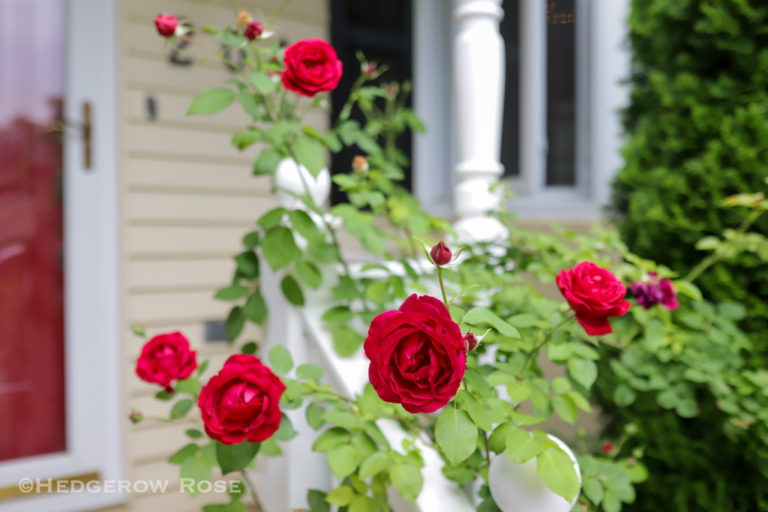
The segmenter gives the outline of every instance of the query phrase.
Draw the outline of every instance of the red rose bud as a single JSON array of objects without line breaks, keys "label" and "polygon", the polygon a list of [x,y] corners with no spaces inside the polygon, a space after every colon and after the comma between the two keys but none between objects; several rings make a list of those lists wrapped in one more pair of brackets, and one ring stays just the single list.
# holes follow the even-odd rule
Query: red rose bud
[{"label": "red rose bud", "polygon": [[200,392],[198,403],[206,433],[213,439],[227,445],[238,444],[244,441],[256,443],[264,441],[273,435],[280,427],[282,415],[279,405],[282,394],[286,388],[282,381],[254,355],[235,354],[229,357],[218,374],[212,377]]},{"label": "red rose bud", "polygon": [[468,346],[468,350],[471,351],[477,346],[478,342],[478,341],[474,334],[470,332],[468,332],[464,334],[464,340],[467,342]]},{"label": "red rose bud", "polygon": [[168,38],[173,36],[178,25],[180,21],[174,16],[170,15],[158,14],[154,20],[158,34],[164,37]]},{"label": "red rose bud", "polygon": [[376,75],[377,70],[377,66],[376,63],[369,63],[365,62],[367,63],[363,63],[361,67],[363,72],[367,77],[372,78]]},{"label": "red rose bud", "polygon": [[625,315],[630,306],[630,302],[624,299],[626,292],[626,287],[609,271],[591,262],[581,262],[577,266],[567,270],[563,270],[557,275],[556,280],[558,287],[574,312],[576,319],[585,330],[588,335],[601,335],[611,333],[612,329],[607,318]]},{"label": "red rose bud", "polygon": [[184,379],[190,376],[198,366],[196,360],[196,352],[191,350],[188,339],[179,332],[156,335],[145,344],[136,365],[136,373],[144,381],[157,384],[165,388],[168,393],[173,391],[171,384],[174,380]]},{"label": "red rose bud", "polygon": [[342,63],[333,47],[327,42],[321,39],[316,38],[302,40],[289,46],[285,50],[283,58],[285,69],[280,77],[285,88],[303,96],[312,97],[318,93],[332,91],[337,87],[342,74]]},{"label": "red rose bud", "polygon": [[452,257],[452,253],[450,249],[445,245],[443,241],[441,241],[433,247],[430,252],[431,259],[436,265],[441,266],[446,264],[450,262]]},{"label": "red rose bud", "polygon": [[614,445],[607,441],[602,444],[602,445],[601,449],[603,454],[607,455],[611,453],[614,449]]},{"label": "red rose bud", "polygon": [[451,318],[446,306],[440,301],[432,297],[413,294],[397,310],[384,312],[376,316],[371,323],[363,350],[370,361],[369,380],[380,398],[387,402],[401,404],[410,413],[431,413],[444,406],[456,395],[466,369],[467,345],[458,326]]},{"label": "red rose bud", "polygon": [[142,413],[138,410],[133,408],[129,416],[130,421],[134,424],[137,424],[143,421],[144,417]]},{"label": "red rose bud", "polygon": [[249,22],[246,28],[244,33],[246,38],[253,40],[259,37],[263,32],[263,25],[259,22],[254,20]]}]

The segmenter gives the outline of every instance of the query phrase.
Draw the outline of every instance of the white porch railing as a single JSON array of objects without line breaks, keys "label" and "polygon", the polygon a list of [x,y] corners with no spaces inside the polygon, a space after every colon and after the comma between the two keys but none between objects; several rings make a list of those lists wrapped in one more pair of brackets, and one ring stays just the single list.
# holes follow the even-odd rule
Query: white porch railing
[{"label": "white porch railing", "polygon": [[[454,204],[457,221],[455,226],[461,240],[492,240],[504,236],[505,229],[497,219],[486,217],[485,212],[498,209],[501,197],[490,189],[504,172],[500,160],[500,147],[504,83],[504,44],[498,29],[503,13],[500,0],[454,0],[454,15],[457,30],[454,43],[455,95],[453,102],[458,130],[458,162],[455,167],[456,181]],[[296,309],[285,300],[280,290],[278,277],[267,268],[263,268],[261,285],[269,304],[270,317],[263,349],[264,353],[279,343],[291,352],[297,365],[309,362],[321,365],[326,371],[326,380],[340,392],[351,395],[360,392],[368,379],[368,363],[362,352],[351,358],[341,358],[335,353],[330,336],[324,329],[320,319],[327,303],[328,288],[306,293],[306,308]],[[311,446],[316,434],[306,423],[302,408],[288,413],[299,436],[286,446],[284,457],[263,461],[261,469],[262,476],[257,483],[268,512],[280,512],[306,507],[306,493],[309,488],[331,489],[333,477],[325,461],[325,455],[312,452]],[[472,500],[454,483],[445,478],[441,471],[444,462],[436,451],[424,445],[421,450],[426,464],[423,469],[424,487],[416,503],[411,504],[393,495],[392,503],[397,511],[430,512],[468,512],[476,510]],[[276,176],[276,187],[296,193],[304,191],[295,166],[289,163],[280,167]],[[319,180],[308,179],[311,195],[318,204],[326,202],[328,194],[328,177],[322,174]],[[399,446],[404,434],[395,423],[379,425],[394,446]],[[298,207],[294,195],[286,194],[280,197],[285,207]],[[325,283],[334,281],[336,269],[328,268]]]}]

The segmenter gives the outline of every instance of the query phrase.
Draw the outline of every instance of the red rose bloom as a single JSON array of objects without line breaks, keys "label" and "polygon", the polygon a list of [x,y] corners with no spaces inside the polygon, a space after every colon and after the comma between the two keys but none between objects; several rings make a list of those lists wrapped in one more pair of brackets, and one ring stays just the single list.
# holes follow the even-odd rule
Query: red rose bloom
[{"label": "red rose bloom", "polygon": [[263,32],[263,25],[259,21],[251,20],[247,25],[244,32],[245,37],[249,39],[249,40],[253,40],[260,36]]},{"label": "red rose bloom", "polygon": [[238,444],[244,441],[261,442],[272,436],[281,424],[282,413],[279,407],[279,402],[285,386],[279,378],[255,356],[236,354],[228,358],[220,372],[211,378],[201,390],[198,401],[205,429],[209,437],[225,444]]},{"label": "red rose bloom", "polygon": [[156,335],[144,345],[136,366],[136,372],[139,377],[146,382],[158,384],[167,389],[171,389],[171,381],[187,378],[198,367],[196,359],[196,352],[190,350],[189,342],[185,336],[179,332]]},{"label": "red rose bloom", "polygon": [[599,335],[611,333],[612,329],[607,318],[625,315],[631,304],[625,299],[626,287],[609,271],[590,262],[582,262],[570,270],[561,270],[556,279],[558,287],[574,312],[577,320],[589,335]]},{"label": "red rose bloom", "polygon": [[388,402],[401,404],[409,413],[432,412],[447,404],[457,392],[466,368],[467,345],[457,324],[453,322],[448,311],[442,302],[432,297],[412,294],[398,310],[385,312],[376,316],[372,321],[364,347],[366,355],[371,361],[369,368],[369,380],[381,399]]},{"label": "red rose bloom", "polygon": [[285,69],[282,74],[282,81],[285,88],[305,96],[311,97],[320,92],[330,91],[336,88],[342,74],[342,63],[337,57],[336,51],[330,44],[321,39],[305,39],[287,47],[283,58]]},{"label": "red rose bloom", "polygon": [[154,20],[158,34],[164,37],[170,37],[174,35],[176,27],[178,26],[179,20],[175,17],[171,15],[158,14]]}]

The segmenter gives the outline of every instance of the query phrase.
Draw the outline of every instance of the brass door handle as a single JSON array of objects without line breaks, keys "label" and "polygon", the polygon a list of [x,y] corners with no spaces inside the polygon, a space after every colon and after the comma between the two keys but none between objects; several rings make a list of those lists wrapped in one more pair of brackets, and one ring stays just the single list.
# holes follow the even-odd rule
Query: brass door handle
[{"label": "brass door handle", "polygon": [[47,131],[53,133],[65,134],[67,128],[71,128],[78,132],[82,138],[83,146],[83,165],[86,170],[92,169],[92,107],[90,102],[83,102],[81,112],[82,121],[71,121],[67,120],[57,121],[51,124],[47,127]]}]

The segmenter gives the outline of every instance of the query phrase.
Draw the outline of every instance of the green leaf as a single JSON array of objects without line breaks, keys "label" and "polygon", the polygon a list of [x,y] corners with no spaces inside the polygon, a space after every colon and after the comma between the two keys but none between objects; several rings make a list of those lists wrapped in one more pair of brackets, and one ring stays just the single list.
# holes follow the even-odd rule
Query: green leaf
[{"label": "green leaf", "polygon": [[295,242],[291,230],[282,226],[275,226],[268,230],[261,244],[263,255],[272,270],[276,271],[288,265],[299,258],[301,253]]},{"label": "green leaf", "polygon": [[359,476],[362,478],[366,478],[374,475],[386,468],[389,461],[389,458],[387,454],[382,452],[375,452],[364,460],[360,467]]},{"label": "green leaf", "polygon": [[245,323],[245,319],[242,308],[239,306],[235,306],[230,312],[227,319],[225,328],[227,341],[231,343],[239,336],[243,329]]},{"label": "green leaf", "polygon": [[346,444],[350,442],[350,435],[348,430],[338,427],[333,427],[322,434],[316,439],[312,446],[312,451],[326,452],[341,444]]},{"label": "green leaf", "polygon": [[342,478],[351,474],[356,469],[357,465],[356,461],[357,457],[357,453],[354,447],[348,444],[344,444],[335,447],[329,451],[327,459],[329,466],[336,477]]},{"label": "green leaf", "polygon": [[682,280],[677,280],[673,283],[676,290],[687,296],[692,298],[698,301],[702,300],[702,296],[701,292],[697,286],[690,282]]},{"label": "green leaf", "polygon": [[337,488],[332,490],[326,495],[325,500],[330,503],[341,506],[345,506],[349,504],[354,496],[354,491],[351,487],[345,486],[341,486]]},{"label": "green leaf", "polygon": [[352,313],[348,306],[335,306],[325,311],[322,317],[323,321],[330,324],[345,324],[349,322],[353,317]]},{"label": "green leaf", "polygon": [[325,165],[325,149],[322,144],[312,137],[305,134],[299,134],[294,137],[292,145],[297,161],[302,165],[306,167],[309,172],[313,177],[317,176]]},{"label": "green leaf", "polygon": [[297,369],[297,375],[300,379],[311,380],[317,380],[322,378],[324,372],[323,368],[315,364],[310,363],[306,363],[301,365]]},{"label": "green leaf", "polygon": [[583,487],[584,493],[589,500],[595,505],[599,505],[603,499],[604,495],[604,490],[602,486],[598,480],[593,478],[586,478],[583,482]]},{"label": "green leaf", "polygon": [[182,399],[174,404],[173,408],[171,410],[170,415],[171,419],[179,419],[184,417],[191,409],[194,404],[192,400],[188,399]]},{"label": "green leaf", "polygon": [[246,279],[253,280],[259,277],[259,259],[255,252],[251,251],[245,251],[234,257],[237,264],[237,272]]},{"label": "green leaf", "polygon": [[488,431],[492,430],[492,425],[493,423],[502,419],[498,414],[482,405],[471,393],[464,393],[463,395],[469,415],[478,428]]},{"label": "green leaf", "polygon": [[505,337],[520,339],[520,335],[518,331],[508,323],[486,308],[474,308],[465,314],[462,320],[465,323],[472,325],[488,324]]},{"label": "green leaf", "polygon": [[582,385],[587,389],[591,387],[597,377],[597,365],[591,360],[576,358],[571,358],[567,364],[568,372],[574,380]]},{"label": "green leaf", "polygon": [[454,406],[448,405],[443,410],[438,417],[435,426],[435,436],[438,445],[446,456],[451,465],[456,465],[468,458],[475,450],[477,435],[477,429],[468,416],[466,412],[456,409]]},{"label": "green leaf", "polygon": [[558,416],[568,423],[573,424],[578,416],[578,408],[575,402],[567,395],[561,395],[553,397],[552,401],[553,409]]},{"label": "green leaf", "polygon": [[180,474],[180,479],[191,479],[194,483],[188,486],[184,485],[184,489],[193,497],[199,493],[200,487],[198,483],[203,481],[208,482],[211,478],[212,469],[209,463],[202,456],[198,455],[186,459],[181,465]]},{"label": "green leaf", "polygon": [[352,429],[358,426],[359,422],[357,415],[351,412],[334,409],[329,409],[324,412],[323,419],[329,423],[337,425],[341,427]]},{"label": "green leaf", "polygon": [[305,260],[301,260],[296,263],[296,271],[300,279],[308,286],[316,290],[322,283],[322,275],[317,267],[311,262]]},{"label": "green leaf", "polygon": [[516,405],[520,403],[526,399],[530,396],[530,389],[525,383],[514,380],[507,383],[507,390],[511,400]]},{"label": "green leaf", "polygon": [[398,464],[390,467],[389,474],[393,485],[403,498],[413,503],[420,493],[423,486],[423,478],[419,468],[410,464]]},{"label": "green leaf", "polygon": [[263,323],[267,317],[267,306],[263,296],[259,290],[256,290],[248,300],[243,308],[243,314],[245,318],[254,323],[259,325],[263,325]]},{"label": "green leaf", "polygon": [[236,300],[245,297],[249,291],[248,287],[238,284],[234,284],[229,286],[219,289],[216,293],[214,297],[219,300],[228,301]]},{"label": "green leaf", "polygon": [[293,362],[292,357],[288,350],[282,346],[278,345],[269,350],[268,359],[273,370],[277,373],[283,375],[288,373],[293,367]]},{"label": "green leaf", "polygon": [[308,214],[301,210],[290,210],[288,215],[292,225],[297,232],[308,241],[311,240],[321,239],[323,236],[318,227]]},{"label": "green leaf", "polygon": [[180,393],[185,393],[196,397],[199,393],[202,386],[199,380],[193,377],[189,377],[189,378],[176,381],[175,388]]},{"label": "green leaf", "polygon": [[241,353],[247,355],[251,354],[255,354],[258,349],[258,345],[255,341],[251,341],[246,343],[241,347]]},{"label": "green leaf", "polygon": [[254,459],[260,448],[260,444],[246,441],[239,444],[227,445],[216,441],[216,458],[223,474],[226,474],[244,469]]},{"label": "green leaf", "polygon": [[208,115],[216,113],[226,108],[234,101],[235,95],[232,90],[224,88],[215,88],[204,92],[194,98],[191,105],[185,115]]},{"label": "green leaf", "polygon": [[249,81],[255,86],[258,91],[264,95],[268,95],[274,91],[277,85],[266,73],[260,72],[255,72],[249,75]]},{"label": "green leaf", "polygon": [[518,428],[507,430],[506,441],[506,445],[507,453],[511,461],[515,463],[523,463],[538,455],[538,454],[554,445],[552,442],[545,437],[533,436],[528,432]]},{"label": "green leaf", "polygon": [[342,357],[349,357],[355,354],[363,344],[364,340],[363,336],[353,329],[345,325],[343,325],[333,329],[331,333],[334,350]]},{"label": "green leaf", "polygon": [[295,278],[290,275],[286,275],[281,282],[281,290],[288,301],[295,306],[303,306],[305,303],[304,295],[301,288]]},{"label": "green leaf", "polygon": [[288,441],[296,437],[298,433],[295,429],[290,419],[287,415],[283,414],[282,416],[280,425],[277,431],[273,434],[272,438],[276,440],[283,441]]},{"label": "green leaf", "polygon": [[204,435],[200,430],[196,429],[187,429],[185,432],[187,436],[193,439],[199,439],[204,437]]},{"label": "green leaf", "polygon": [[257,224],[266,230],[268,230],[281,224],[283,217],[287,212],[286,208],[281,207],[277,207],[265,213],[257,220]]},{"label": "green leaf", "polygon": [[273,148],[269,147],[262,150],[253,165],[253,175],[260,175],[273,174],[276,170],[282,158],[280,152]]},{"label": "green leaf", "polygon": [[325,411],[323,407],[316,403],[312,402],[307,407],[305,413],[306,419],[309,426],[315,430],[318,430],[325,422],[323,415]]},{"label": "green leaf", "polygon": [[580,488],[578,477],[571,458],[562,450],[558,447],[553,447],[537,455],[537,472],[544,480],[549,488],[554,492],[565,499],[569,503],[578,495]]},{"label": "green leaf", "polygon": [[261,102],[258,96],[245,90],[240,90],[239,95],[240,102],[243,110],[253,118],[258,119],[261,114],[259,107]]},{"label": "green leaf", "polygon": [[244,247],[250,250],[254,249],[258,246],[260,239],[261,235],[260,231],[252,231],[243,236],[242,241]]},{"label": "green leaf", "polygon": [[189,458],[194,456],[198,453],[199,449],[199,445],[194,443],[190,443],[178,450],[168,458],[169,463],[179,465],[181,464]]},{"label": "green leaf", "polygon": [[326,494],[321,491],[313,489],[310,489],[307,494],[307,499],[309,507],[309,512],[330,512],[330,505],[325,500]]}]

